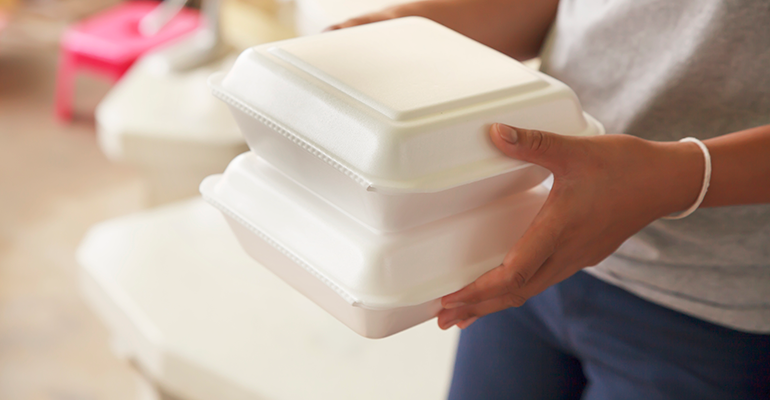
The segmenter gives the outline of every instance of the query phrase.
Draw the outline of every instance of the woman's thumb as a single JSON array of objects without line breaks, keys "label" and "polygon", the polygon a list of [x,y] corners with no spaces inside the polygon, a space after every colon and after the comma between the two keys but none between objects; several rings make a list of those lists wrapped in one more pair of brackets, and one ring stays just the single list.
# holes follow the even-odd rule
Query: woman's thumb
[{"label": "woman's thumb", "polygon": [[496,147],[508,156],[545,167],[555,173],[559,172],[566,163],[567,156],[564,144],[566,137],[553,133],[512,127],[504,124],[496,123],[490,128],[490,136]]}]

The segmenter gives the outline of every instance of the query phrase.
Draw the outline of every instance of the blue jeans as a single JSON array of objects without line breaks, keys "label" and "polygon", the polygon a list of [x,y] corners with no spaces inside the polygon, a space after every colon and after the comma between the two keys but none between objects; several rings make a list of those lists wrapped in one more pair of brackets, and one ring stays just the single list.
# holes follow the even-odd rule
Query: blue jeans
[{"label": "blue jeans", "polygon": [[712,324],[651,303],[624,290],[604,282],[583,271],[527,301],[524,306],[499,312],[480,319],[462,332],[449,396],[449,400],[472,399],[622,399],[626,400],[689,399],[770,399],[770,335],[748,334]]}]

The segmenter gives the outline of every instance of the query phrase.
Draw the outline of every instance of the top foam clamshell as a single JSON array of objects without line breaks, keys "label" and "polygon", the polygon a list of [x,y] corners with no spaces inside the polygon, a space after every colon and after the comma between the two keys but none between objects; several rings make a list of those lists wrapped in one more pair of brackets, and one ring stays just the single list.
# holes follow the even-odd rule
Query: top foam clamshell
[{"label": "top foam clamshell", "polygon": [[354,218],[380,231],[397,231],[437,220],[533,187],[548,177],[548,170],[504,156],[489,139],[488,130],[492,122],[568,135],[587,136],[605,133],[601,124],[583,112],[575,93],[564,84],[424,17],[408,17],[258,46],[244,51],[228,73],[213,75],[209,82],[214,94],[229,105],[251,149],[301,185]]}]

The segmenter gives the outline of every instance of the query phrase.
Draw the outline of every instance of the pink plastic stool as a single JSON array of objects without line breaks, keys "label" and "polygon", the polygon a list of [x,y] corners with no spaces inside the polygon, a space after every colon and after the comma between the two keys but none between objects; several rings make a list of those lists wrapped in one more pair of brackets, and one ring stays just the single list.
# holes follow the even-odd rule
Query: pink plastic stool
[{"label": "pink plastic stool", "polygon": [[199,12],[184,8],[154,35],[150,36],[141,35],[138,28],[140,20],[158,6],[158,1],[128,1],[72,26],[63,36],[61,43],[61,55],[57,78],[55,102],[55,113],[60,120],[67,121],[71,119],[75,74],[80,69],[86,69],[117,81],[142,54],[159,45],[195,30],[199,24]]}]

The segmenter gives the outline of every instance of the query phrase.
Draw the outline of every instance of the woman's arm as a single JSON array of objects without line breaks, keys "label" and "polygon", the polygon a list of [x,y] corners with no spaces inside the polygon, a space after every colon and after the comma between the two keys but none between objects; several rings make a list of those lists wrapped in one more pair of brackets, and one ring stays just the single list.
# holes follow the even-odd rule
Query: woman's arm
[{"label": "woman's arm", "polygon": [[[545,204],[527,231],[505,257],[503,263],[464,288],[441,299],[444,308],[439,315],[439,324],[444,330],[456,324],[463,329],[480,317],[509,307],[519,307],[528,299],[586,267],[595,265],[611,254],[628,238],[658,218],[686,209],[695,202],[701,189],[705,164],[703,154],[696,144],[685,142],[653,142],[626,135],[611,135],[581,138],[507,127],[496,123],[490,131],[493,142],[506,155],[546,167],[554,173],[554,186]],[[770,203],[770,124],[704,141],[712,156],[712,174],[710,188],[701,207]]]},{"label": "woman's arm", "polygon": [[377,12],[358,17],[333,26],[328,29],[340,29],[390,19],[408,16],[420,16],[431,19],[488,46],[519,60],[526,60],[537,56],[550,27],[555,18],[559,0],[427,0],[399,5]]},{"label": "woman's arm", "polygon": [[770,125],[766,125],[755,128],[722,136],[704,141],[708,148],[712,158],[712,174],[710,187],[701,207],[710,207],[765,203],[770,203]]}]

